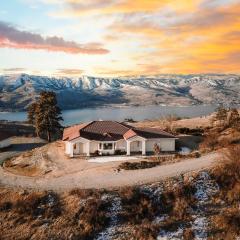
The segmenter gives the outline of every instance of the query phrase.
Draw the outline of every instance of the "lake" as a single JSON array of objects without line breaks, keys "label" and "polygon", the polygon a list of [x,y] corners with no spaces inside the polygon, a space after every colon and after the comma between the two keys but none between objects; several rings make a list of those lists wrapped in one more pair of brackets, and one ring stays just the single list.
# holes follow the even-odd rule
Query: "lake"
[{"label": "lake", "polygon": [[[182,107],[174,106],[144,106],[136,107],[132,106],[126,107],[114,107],[92,108],[80,109],[70,110],[66,110],[62,111],[64,120],[63,126],[75,124],[81,122],[86,122],[94,120],[113,120],[122,121],[127,118],[131,118],[135,120],[155,119],[169,115],[175,115],[179,117],[197,117],[207,115],[215,111],[218,106],[210,105],[198,105],[194,106],[186,106]],[[0,112],[0,120],[19,121],[25,121],[27,118],[27,112]]]}]

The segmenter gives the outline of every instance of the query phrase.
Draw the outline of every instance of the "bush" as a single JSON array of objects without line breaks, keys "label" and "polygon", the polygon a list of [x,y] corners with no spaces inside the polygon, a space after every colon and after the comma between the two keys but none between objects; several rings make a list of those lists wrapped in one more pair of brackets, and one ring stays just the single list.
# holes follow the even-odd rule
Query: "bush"
[{"label": "bush", "polygon": [[126,170],[135,170],[142,169],[151,168],[161,165],[161,163],[156,161],[152,162],[148,161],[142,161],[140,162],[125,162],[120,164],[118,168]]},{"label": "bush", "polygon": [[203,141],[200,145],[200,149],[208,149],[212,151],[216,149],[218,145],[218,135],[215,133],[211,133],[206,136],[205,137]]},{"label": "bush", "polygon": [[192,229],[190,228],[186,228],[185,230],[184,228],[183,235],[183,239],[186,240],[190,240],[195,239],[195,235]]},{"label": "bush", "polygon": [[196,136],[202,136],[204,132],[204,129],[200,128],[195,128],[191,129],[186,127],[182,127],[180,128],[176,128],[175,130],[177,134],[184,134]]},{"label": "bush", "polygon": [[107,225],[109,219],[106,215],[105,212],[109,204],[99,199],[98,199],[91,198],[86,201],[85,205],[80,207],[77,211],[73,219],[73,225],[77,225],[78,227],[78,232],[74,234],[74,239],[93,239],[93,237],[97,232],[101,231],[103,227]]},{"label": "bush", "polygon": [[100,155],[99,150],[97,150],[92,154],[95,156],[99,156]]},{"label": "bush", "polygon": [[53,193],[48,193],[43,195],[33,194],[27,196],[27,198],[20,200],[17,201],[15,205],[16,212],[19,214],[25,214],[29,215],[33,219],[39,216],[40,215],[44,216],[46,218],[56,218],[61,215],[62,209],[60,200],[57,194]]},{"label": "bush", "polygon": [[115,152],[116,155],[122,155],[123,153],[120,149],[116,149]]},{"label": "bush", "polygon": [[120,195],[122,200],[122,206],[124,210],[124,211],[121,212],[121,216],[122,221],[137,224],[141,223],[146,220],[153,220],[153,219],[156,214],[158,210],[158,205],[154,204],[150,198],[150,197],[145,194],[141,192],[139,188],[132,188],[128,187],[130,188],[125,188],[120,191]]},{"label": "bush", "polygon": [[10,202],[3,202],[0,206],[0,211],[8,211],[12,209],[13,204]]},{"label": "bush", "polygon": [[143,240],[153,240],[157,239],[157,236],[159,231],[157,227],[152,224],[152,222],[146,221],[143,224],[139,225],[135,225],[133,229],[133,235],[134,239]]},{"label": "bush", "polygon": [[230,147],[223,153],[224,155],[222,162],[214,169],[214,175],[218,183],[221,187],[226,188],[229,190],[233,188],[236,183],[236,182],[240,182],[240,147],[239,145],[237,146]]}]

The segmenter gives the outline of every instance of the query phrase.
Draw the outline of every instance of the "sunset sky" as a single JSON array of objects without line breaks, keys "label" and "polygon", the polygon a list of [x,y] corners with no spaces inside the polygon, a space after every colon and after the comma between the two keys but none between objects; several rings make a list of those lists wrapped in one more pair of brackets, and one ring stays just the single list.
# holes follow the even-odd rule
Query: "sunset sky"
[{"label": "sunset sky", "polygon": [[70,76],[90,75],[95,76],[110,76],[143,75],[167,73],[240,73],[240,0],[108,0],[9,0],[0,2],[0,74],[18,73],[22,72],[39,75]]}]

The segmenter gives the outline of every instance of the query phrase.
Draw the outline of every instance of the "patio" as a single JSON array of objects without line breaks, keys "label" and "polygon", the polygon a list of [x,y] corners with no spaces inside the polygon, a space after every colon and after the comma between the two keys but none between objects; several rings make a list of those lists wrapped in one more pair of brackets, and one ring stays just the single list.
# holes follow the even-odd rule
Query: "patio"
[{"label": "patio", "polygon": [[126,161],[137,160],[141,160],[145,158],[141,155],[133,156],[120,155],[122,156],[103,156],[93,157],[89,158],[88,162],[93,163],[104,163],[111,162]]}]

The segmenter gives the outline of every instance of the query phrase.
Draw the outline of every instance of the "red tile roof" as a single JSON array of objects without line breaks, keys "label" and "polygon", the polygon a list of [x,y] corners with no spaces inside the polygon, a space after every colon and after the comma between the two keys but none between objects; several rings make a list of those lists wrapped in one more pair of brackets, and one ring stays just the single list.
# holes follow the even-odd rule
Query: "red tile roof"
[{"label": "red tile roof", "polygon": [[138,137],[139,136],[140,136],[147,139],[152,138],[175,138],[175,136],[162,130],[158,128],[135,128],[134,131]]},{"label": "red tile roof", "polygon": [[170,134],[159,129],[153,128],[135,128],[131,126],[114,121],[95,121],[88,123],[76,125],[69,128],[64,129],[63,140],[72,140],[76,138],[81,137],[91,140],[104,141],[116,141],[122,139],[129,139],[135,136],[140,136],[144,138],[174,138],[174,136]]},{"label": "red tile roof", "polygon": [[65,141],[66,140],[72,140],[76,138],[80,137],[80,130],[89,124],[90,123],[83,123],[81,124],[72,126],[68,128],[65,128],[63,134],[63,138],[61,138]]}]

